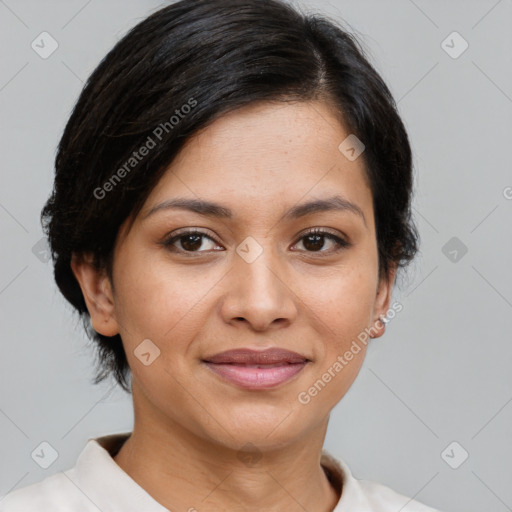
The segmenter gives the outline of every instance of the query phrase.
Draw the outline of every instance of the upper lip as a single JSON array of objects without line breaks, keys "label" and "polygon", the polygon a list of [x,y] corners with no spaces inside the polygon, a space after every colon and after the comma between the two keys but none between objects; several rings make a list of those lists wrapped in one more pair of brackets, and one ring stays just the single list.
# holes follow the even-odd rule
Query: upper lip
[{"label": "upper lip", "polygon": [[243,348],[241,349],[234,349],[219,353],[203,359],[203,361],[218,364],[227,364],[231,363],[238,364],[274,364],[281,363],[285,364],[302,363],[309,361],[309,359],[302,355],[292,351],[278,348],[271,348],[264,350],[256,350]]}]

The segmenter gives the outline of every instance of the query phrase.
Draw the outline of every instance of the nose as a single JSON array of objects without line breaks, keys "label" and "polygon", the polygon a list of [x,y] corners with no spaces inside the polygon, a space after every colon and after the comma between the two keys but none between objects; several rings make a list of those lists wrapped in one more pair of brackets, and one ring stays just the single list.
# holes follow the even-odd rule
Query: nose
[{"label": "nose", "polygon": [[225,322],[234,325],[245,323],[253,330],[260,332],[275,328],[281,328],[292,323],[298,314],[297,305],[298,298],[293,289],[293,285],[290,281],[290,269],[286,270],[284,263],[279,261],[268,247],[253,261],[249,262],[236,253],[231,269],[224,278],[226,289],[221,308],[221,313]]}]

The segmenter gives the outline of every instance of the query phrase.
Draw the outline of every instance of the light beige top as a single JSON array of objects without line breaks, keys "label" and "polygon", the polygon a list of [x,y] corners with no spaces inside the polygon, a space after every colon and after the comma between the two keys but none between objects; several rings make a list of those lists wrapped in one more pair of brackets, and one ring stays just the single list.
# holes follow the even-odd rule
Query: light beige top
[{"label": "light beige top", "polygon": [[[13,491],[0,500],[0,512],[169,512],[130,477],[113,459],[131,432],[126,432],[89,439],[73,468],[49,476],[41,481]],[[341,496],[333,512],[440,512],[399,494],[384,485],[369,481],[355,479],[344,462],[322,451],[321,463],[331,483]]]}]

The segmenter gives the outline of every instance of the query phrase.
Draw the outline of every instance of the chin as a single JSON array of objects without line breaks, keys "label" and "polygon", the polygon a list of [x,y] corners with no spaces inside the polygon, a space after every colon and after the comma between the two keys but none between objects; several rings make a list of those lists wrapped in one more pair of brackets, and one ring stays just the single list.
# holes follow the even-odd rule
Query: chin
[{"label": "chin", "polygon": [[[291,405],[283,406],[257,405],[253,401],[245,406],[228,410],[223,406],[224,413],[220,422],[222,426],[216,429],[220,437],[230,448],[238,450],[245,445],[250,444],[255,446],[261,451],[281,448],[294,443],[307,433],[309,429],[313,429],[317,421],[312,421],[310,426],[300,407]],[[302,417],[297,417],[302,411]]]}]

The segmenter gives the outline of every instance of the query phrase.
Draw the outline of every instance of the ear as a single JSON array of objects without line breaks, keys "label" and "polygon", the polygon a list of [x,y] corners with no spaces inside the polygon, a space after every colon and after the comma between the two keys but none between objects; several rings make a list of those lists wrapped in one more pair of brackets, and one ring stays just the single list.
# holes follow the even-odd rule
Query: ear
[{"label": "ear", "polygon": [[385,324],[378,318],[382,316],[386,317],[390,305],[396,274],[396,264],[391,264],[388,273],[380,278],[377,289],[371,328],[372,338],[377,338],[383,335],[385,331]]},{"label": "ear", "polygon": [[97,269],[93,264],[93,260],[92,255],[86,254],[80,255],[72,254],[71,268],[81,288],[91,320],[92,325],[95,331],[105,336],[113,336],[119,333],[118,325],[114,315],[115,307],[111,283],[105,271]]}]

